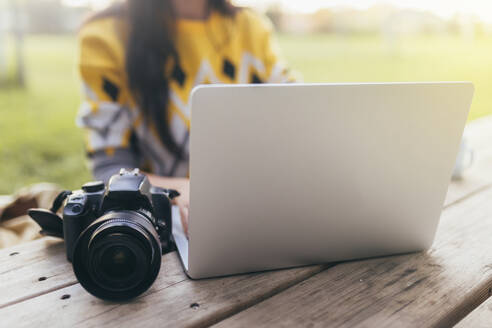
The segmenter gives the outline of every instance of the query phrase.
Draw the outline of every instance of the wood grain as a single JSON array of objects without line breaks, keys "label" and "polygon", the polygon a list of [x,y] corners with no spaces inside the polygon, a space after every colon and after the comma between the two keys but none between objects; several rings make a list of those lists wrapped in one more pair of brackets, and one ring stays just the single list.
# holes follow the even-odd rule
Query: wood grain
[{"label": "wood grain", "polygon": [[[214,279],[195,281],[187,279],[182,270],[176,252],[165,256],[163,267],[157,281],[146,294],[131,302],[121,304],[102,301],[90,295],[78,284],[64,288],[0,309],[1,324],[7,327],[16,326],[28,327],[33,325],[50,326],[55,323],[64,326],[98,327],[104,325],[110,327],[131,326],[146,327],[207,326],[240,311],[322,271],[325,266],[316,266]],[[63,299],[63,295],[71,295],[67,298]]]},{"label": "wood grain", "polygon": [[[454,327],[456,328],[488,328],[492,327],[492,298],[490,298],[482,304],[467,316]],[[489,295],[492,294],[492,290],[489,290]]]},{"label": "wood grain", "polygon": [[74,284],[77,282],[72,270],[71,264],[67,262],[65,255],[64,243],[59,240],[47,237],[35,241],[5,249],[0,252],[0,308],[1,308],[44,293]]},{"label": "wood grain", "polygon": [[[459,320],[489,294],[485,286],[490,284],[485,247],[482,241],[490,224],[485,217],[490,209],[483,197],[491,197],[489,187],[492,180],[492,118],[470,126],[467,131],[471,145],[477,150],[477,162],[462,181],[452,182],[445,202],[450,208],[444,212],[443,222],[450,221],[440,228],[437,242],[429,253],[346,263],[324,272],[325,265],[199,281],[187,280],[175,253],[163,256],[163,268],[157,281],[147,293],[130,303],[120,304],[104,302],[91,296],[77,284],[70,265],[65,259],[63,243],[47,238],[0,251],[0,326],[62,325],[98,326],[102,324],[118,325],[161,326],[205,326],[231,316],[224,324],[249,325],[250,319],[244,321],[244,315],[252,314],[252,323],[259,324],[257,310],[266,304],[265,323],[310,325],[338,325],[359,323],[363,326],[372,324],[393,325],[401,320],[408,325],[415,323],[442,325]],[[274,302],[290,295],[294,295],[289,304]],[[429,316],[427,312],[439,306],[436,316]],[[476,232],[477,240],[468,243],[467,239]],[[245,314],[233,315],[253,305]],[[462,293],[466,302],[458,304]],[[291,294],[297,290],[305,291],[300,294]],[[68,294],[70,298],[60,299]],[[415,316],[423,317],[416,321]],[[385,316],[388,320],[379,320]]]},{"label": "wood grain", "polygon": [[[73,274],[71,265],[65,260],[63,241],[47,237],[32,242],[16,246],[6,249],[0,250],[0,291],[0,308],[49,291],[62,288],[77,283]],[[476,192],[481,190],[484,186],[481,180],[467,180],[463,181],[454,182],[450,185],[446,205],[462,200]],[[15,253],[14,257],[9,255]]]},{"label": "wood grain", "polygon": [[426,253],[383,258],[340,264],[305,281],[220,323],[217,327],[268,326],[349,327],[449,327],[456,323],[488,297],[492,282],[492,239],[490,235],[492,228],[492,189],[489,189],[451,207],[444,212],[435,242],[431,250]]},{"label": "wood grain", "polygon": [[[0,308],[15,304],[34,297],[73,285],[77,283],[70,264],[66,262],[63,243],[58,240],[50,238],[44,238],[39,240],[0,251],[0,292]],[[463,183],[459,182],[455,182],[450,185],[450,190],[454,196],[446,201],[451,202],[456,202],[467,197],[481,186],[470,182],[466,182],[466,188],[463,187]],[[181,274],[181,268],[178,263],[165,259],[170,262],[175,270],[168,274],[172,276]],[[166,286],[166,278],[165,278],[161,285]],[[171,279],[171,283],[175,282],[175,279]]]},{"label": "wood grain", "polygon": [[[0,310],[0,315],[4,312],[11,313],[13,318],[20,319],[18,307],[30,306],[39,307],[32,304],[50,304],[62,311],[64,320],[73,324],[72,316],[79,316],[78,312],[84,308],[82,318],[86,318],[85,325],[97,324],[100,320],[92,317],[106,312],[120,316],[119,311],[120,306],[99,301],[88,294],[77,284],[70,264],[65,261],[63,243],[49,238],[45,238],[37,241],[0,251],[0,277],[0,308],[22,302],[19,306],[11,306],[4,311]],[[189,281],[184,275],[180,264],[174,253],[164,256],[163,269],[156,283],[149,292],[137,301],[137,303],[157,302],[166,308],[171,308],[184,315],[185,319],[166,310],[165,313],[180,319],[183,325],[201,325],[215,322],[263,300],[288,287],[321,271],[322,267],[314,267],[279,271],[271,273],[238,276],[226,278],[201,281]],[[459,184],[452,184],[450,188],[455,188],[455,195],[460,194],[461,199],[466,198],[469,189],[462,190]],[[37,319],[47,324],[54,319],[40,307],[41,312]],[[173,293],[172,299],[161,298],[162,293],[168,294],[170,289]],[[61,300],[60,297],[66,294],[71,294],[70,300]],[[192,303],[198,303],[198,308],[189,308]],[[121,306],[130,310],[131,304]],[[46,280],[39,281],[39,277],[46,277]],[[184,301],[179,303],[174,298]],[[68,310],[68,302],[72,304]],[[179,321],[171,321],[174,325]],[[277,283],[271,283],[272,278]],[[245,288],[250,293],[244,293]],[[13,252],[18,254],[10,256]]]}]

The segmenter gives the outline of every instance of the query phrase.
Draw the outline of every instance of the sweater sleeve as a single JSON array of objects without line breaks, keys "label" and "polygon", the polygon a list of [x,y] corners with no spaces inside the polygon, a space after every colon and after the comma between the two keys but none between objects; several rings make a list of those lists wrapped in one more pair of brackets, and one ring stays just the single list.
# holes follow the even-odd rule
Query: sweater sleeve
[{"label": "sweater sleeve", "polygon": [[129,94],[127,90],[121,62],[121,58],[118,40],[111,31],[114,25],[107,21],[89,23],[81,29],[79,37],[79,57],[78,68],[82,83],[82,102],[76,120],[77,125],[85,131],[85,143],[91,170],[96,178],[105,181],[113,174],[118,172],[121,167],[128,168],[138,167],[138,160],[136,151],[132,147],[131,143],[133,132],[133,128],[136,118],[135,112],[131,108]]}]

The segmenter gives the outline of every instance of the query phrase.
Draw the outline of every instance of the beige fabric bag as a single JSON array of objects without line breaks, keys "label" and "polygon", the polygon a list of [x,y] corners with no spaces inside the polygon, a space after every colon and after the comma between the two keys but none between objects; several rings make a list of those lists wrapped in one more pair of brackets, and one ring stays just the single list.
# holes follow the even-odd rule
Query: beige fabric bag
[{"label": "beige fabric bag", "polygon": [[22,189],[13,196],[0,196],[0,249],[36,239],[42,236],[39,234],[40,228],[27,214],[27,209],[38,207],[47,209],[51,208],[52,202],[60,191],[59,187],[55,185],[46,183],[42,183],[31,186]]}]

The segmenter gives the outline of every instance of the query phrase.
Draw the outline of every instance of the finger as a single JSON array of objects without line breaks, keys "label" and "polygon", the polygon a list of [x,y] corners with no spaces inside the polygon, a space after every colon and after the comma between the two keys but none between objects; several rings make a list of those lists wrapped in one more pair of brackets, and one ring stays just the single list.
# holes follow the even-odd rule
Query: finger
[{"label": "finger", "polygon": [[189,211],[187,207],[182,205],[180,206],[179,206],[181,221],[183,228],[185,234],[188,239],[188,219]]}]

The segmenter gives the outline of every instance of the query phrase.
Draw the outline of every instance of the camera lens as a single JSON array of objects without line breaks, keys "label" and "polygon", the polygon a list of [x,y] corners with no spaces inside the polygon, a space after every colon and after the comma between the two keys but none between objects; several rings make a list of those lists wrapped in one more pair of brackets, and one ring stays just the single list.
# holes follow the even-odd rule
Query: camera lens
[{"label": "camera lens", "polygon": [[104,299],[116,300],[129,299],[137,296],[149,288],[156,278],[160,268],[161,258],[161,247],[157,232],[147,217],[140,212],[132,211],[115,211],[106,214],[94,222],[84,231],[76,242],[73,260],[74,271],[78,279],[84,288],[94,295]]},{"label": "camera lens", "polygon": [[111,279],[119,280],[126,279],[132,275],[136,270],[136,257],[134,253],[128,248],[124,246],[111,246],[109,249],[105,250],[101,257],[101,270],[105,275]]},{"label": "camera lens", "polygon": [[[150,260],[149,253],[152,254],[153,250],[146,247],[144,243],[140,242],[138,238],[128,233],[121,233],[125,230],[116,224],[127,223],[126,221],[118,220],[110,220],[95,231],[88,245],[88,272],[91,277],[101,288],[105,288],[114,291],[120,291],[128,290],[134,287],[144,278],[148,268],[148,264]],[[115,230],[121,231],[117,233],[108,233]]]}]

